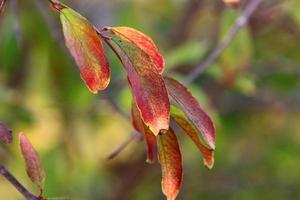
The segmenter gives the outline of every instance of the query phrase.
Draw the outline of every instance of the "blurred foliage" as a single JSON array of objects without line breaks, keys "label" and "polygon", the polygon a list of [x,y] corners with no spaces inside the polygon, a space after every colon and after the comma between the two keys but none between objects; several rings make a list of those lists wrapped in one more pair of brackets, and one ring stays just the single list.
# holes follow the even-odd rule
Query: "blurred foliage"
[{"label": "blurred foliage", "polygon": [[[122,112],[130,114],[131,93],[127,86],[124,71],[116,57],[109,51],[110,62],[112,69],[112,80],[108,90],[96,96],[90,93],[81,80],[74,62],[65,48],[58,16],[45,1],[36,0],[24,1],[11,0],[0,20],[0,120],[14,130],[16,136],[17,132],[24,131],[40,153],[47,173],[46,197],[70,197],[74,199],[137,199],[142,200],[163,199],[160,184],[160,170],[158,164],[150,165],[145,163],[145,147],[141,142],[135,141],[116,158],[110,161],[106,161],[106,156],[119,144],[128,138],[132,132],[131,122],[116,110],[112,102],[120,106]],[[191,200],[206,199],[228,199],[232,200],[269,199],[275,200],[300,198],[300,161],[299,157],[300,149],[300,92],[300,5],[299,0],[267,0],[252,18],[248,27],[244,28],[230,45],[209,69],[190,85],[191,90],[216,121],[217,135],[216,164],[212,171],[207,171],[202,165],[201,156],[190,140],[179,133],[184,165],[184,182],[179,198]],[[208,55],[216,45],[224,36],[241,11],[224,8],[221,1],[177,0],[143,0],[115,1],[91,0],[85,1],[73,0],[65,2],[88,18],[98,27],[118,25],[131,26],[139,29],[152,37],[166,58],[167,72],[180,80]],[[0,144],[0,161],[28,187],[34,189],[26,175],[24,165],[15,139],[14,145],[6,147]],[[0,177],[0,199],[23,199],[12,186]]]}]

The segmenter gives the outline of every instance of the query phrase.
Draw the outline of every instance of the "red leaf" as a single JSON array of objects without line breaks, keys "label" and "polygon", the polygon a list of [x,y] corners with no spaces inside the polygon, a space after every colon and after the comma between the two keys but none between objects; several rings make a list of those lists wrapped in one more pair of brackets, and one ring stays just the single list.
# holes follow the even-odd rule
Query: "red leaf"
[{"label": "red leaf", "polygon": [[156,138],[155,136],[144,123],[142,119],[141,118],[140,113],[137,107],[135,102],[132,103],[132,108],[131,112],[132,116],[132,122],[133,126],[136,130],[137,131],[142,134],[145,142],[147,146],[147,161],[145,162],[152,163],[155,161],[156,146]]},{"label": "red leaf", "polygon": [[167,77],[165,77],[165,81],[168,91],[170,95],[178,104],[187,116],[195,126],[201,133],[203,137],[205,142],[213,149],[215,149],[215,129],[212,121],[210,117],[206,114],[197,101],[187,89],[186,87],[177,81],[171,78]]},{"label": "red leaf", "polygon": [[103,45],[101,40],[97,33],[97,30],[92,26],[88,20],[75,11],[68,7],[55,1],[51,3],[53,7],[60,12],[60,16],[63,28],[66,44],[71,54],[74,58],[78,66],[80,71],[81,77],[85,82],[87,86],[91,92],[96,93],[100,90],[105,89],[109,83],[110,79],[110,73],[109,64],[105,54]]},{"label": "red leaf", "polygon": [[168,130],[169,126],[169,122],[170,104],[168,95],[162,76],[158,72],[148,54],[147,54],[135,45],[116,36],[112,35],[110,39],[106,40],[118,56],[122,62],[127,72],[129,81],[135,98],[135,101],[140,112],[142,118],[144,122],[156,136],[161,130]]},{"label": "red leaf", "polygon": [[0,141],[4,142],[5,144],[9,144],[11,143],[13,138],[12,135],[12,131],[7,128],[4,124],[0,123]]},{"label": "red leaf", "polygon": [[198,136],[199,134],[197,130],[186,117],[184,113],[176,107],[172,106],[171,109],[171,118],[175,120],[177,123],[191,139],[195,144],[203,155],[204,157],[204,164],[208,169],[212,169],[212,168],[214,164],[214,150],[209,148],[202,144],[202,143]]},{"label": "red leaf", "polygon": [[35,149],[34,149],[32,145],[23,133],[20,133],[19,138],[20,142],[20,146],[22,154],[26,163],[26,165],[27,173],[32,182],[36,184],[39,188],[42,192],[44,188],[45,174],[44,169],[43,167],[39,156]]},{"label": "red leaf", "polygon": [[164,69],[164,61],[163,57],[158,50],[158,49],[153,41],[150,37],[139,31],[135,29],[128,27],[106,27],[102,30],[105,31],[110,31],[124,40],[132,42],[134,44],[140,48],[147,54],[150,56],[154,63],[159,73],[162,73]]},{"label": "red leaf", "polygon": [[168,132],[161,134],[157,136],[158,150],[158,155],[159,159],[162,169],[162,188],[163,192],[167,197],[168,200],[175,200],[179,192],[182,180],[182,162],[181,155],[179,147],[176,136],[171,128],[170,128]]}]

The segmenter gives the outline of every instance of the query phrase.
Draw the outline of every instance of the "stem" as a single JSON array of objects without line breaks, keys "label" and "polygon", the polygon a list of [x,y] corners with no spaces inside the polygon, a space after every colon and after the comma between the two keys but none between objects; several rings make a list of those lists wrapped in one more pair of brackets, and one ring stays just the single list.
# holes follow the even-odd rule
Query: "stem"
[{"label": "stem", "polygon": [[126,148],[129,144],[135,140],[140,140],[142,139],[140,134],[138,133],[133,133],[131,136],[122,143],[120,144],[116,147],[115,148],[107,157],[108,160],[110,160],[114,158]]},{"label": "stem", "polygon": [[45,198],[41,197],[37,197],[32,194],[16,179],[5,167],[0,165],[0,174],[4,176],[20,193],[28,200],[42,200]]},{"label": "stem", "polygon": [[241,29],[242,28],[247,25],[250,18],[254,12],[263,0],[250,0],[250,1],[244,10],[242,14],[238,17],[233,25],[223,40],[213,51],[208,57],[193,70],[189,74],[186,78],[184,82],[187,85],[191,83],[193,81],[206,69],[215,61],[224,50],[234,39],[238,33]]},{"label": "stem", "polygon": [[58,11],[59,12],[63,9],[67,7],[61,3],[60,3],[55,0],[48,0],[54,9]]}]

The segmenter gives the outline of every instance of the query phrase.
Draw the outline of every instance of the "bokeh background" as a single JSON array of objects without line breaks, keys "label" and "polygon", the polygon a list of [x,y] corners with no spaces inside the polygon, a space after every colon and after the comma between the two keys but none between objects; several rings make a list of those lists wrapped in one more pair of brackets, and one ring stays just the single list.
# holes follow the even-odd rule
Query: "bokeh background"
[{"label": "bokeh background", "polygon": [[[164,199],[160,186],[161,173],[159,164],[150,165],[145,163],[145,147],[142,141],[134,141],[114,159],[109,161],[105,158],[119,145],[131,137],[133,130],[128,119],[131,101],[131,94],[126,82],[126,76],[120,63],[111,51],[107,48],[112,72],[112,80],[108,89],[97,95],[91,94],[81,80],[76,67],[65,46],[58,14],[51,8],[46,0],[30,0],[24,1],[10,0],[0,20],[0,120],[14,130],[15,141],[11,147],[0,144],[0,160],[27,188],[37,191],[26,175],[24,164],[19,151],[17,137],[18,132],[25,132],[40,154],[47,174],[46,185],[46,197],[69,197],[75,200],[149,200]],[[280,200],[285,199],[300,199],[300,30],[300,0],[265,0],[250,20],[249,26],[243,28],[231,44],[209,68],[189,85],[190,89],[214,119],[217,129],[217,144],[215,168],[211,171],[206,170],[202,163],[202,157],[189,139],[185,135],[178,132],[183,158],[184,174],[182,189],[178,198],[188,200],[211,199],[241,200],[264,199]],[[221,0],[93,0],[63,0],[69,5],[86,17],[97,27],[122,25],[137,28],[152,37],[165,57],[167,74],[182,80],[209,54],[222,39],[241,12],[224,6]],[[7,181],[0,177],[0,200],[19,200],[24,199]]]}]

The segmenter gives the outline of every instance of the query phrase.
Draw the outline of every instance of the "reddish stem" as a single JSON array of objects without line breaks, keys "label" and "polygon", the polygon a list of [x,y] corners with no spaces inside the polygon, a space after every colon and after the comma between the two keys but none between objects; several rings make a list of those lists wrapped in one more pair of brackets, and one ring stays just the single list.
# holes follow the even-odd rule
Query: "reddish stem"
[{"label": "reddish stem", "polygon": [[59,12],[63,9],[67,7],[66,6],[54,0],[48,0],[51,4],[52,7]]},{"label": "reddish stem", "polygon": [[4,176],[20,193],[28,200],[44,200],[44,198],[40,196],[41,197],[37,197],[30,193],[15,177],[4,167],[0,165],[0,174]]}]

